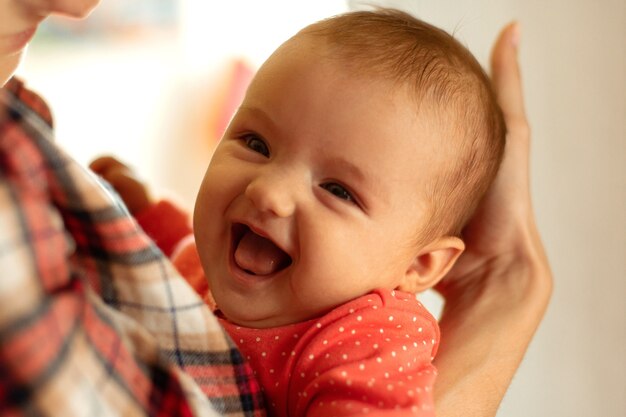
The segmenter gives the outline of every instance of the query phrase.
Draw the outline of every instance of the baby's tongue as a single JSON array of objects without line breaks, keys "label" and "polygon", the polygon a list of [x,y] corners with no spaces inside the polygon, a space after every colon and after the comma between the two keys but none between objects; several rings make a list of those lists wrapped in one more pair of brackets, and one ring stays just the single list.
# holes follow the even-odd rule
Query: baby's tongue
[{"label": "baby's tongue", "polygon": [[235,251],[235,261],[239,267],[256,275],[269,275],[284,267],[289,260],[288,255],[269,240],[256,234],[250,230],[247,231],[240,241]]}]

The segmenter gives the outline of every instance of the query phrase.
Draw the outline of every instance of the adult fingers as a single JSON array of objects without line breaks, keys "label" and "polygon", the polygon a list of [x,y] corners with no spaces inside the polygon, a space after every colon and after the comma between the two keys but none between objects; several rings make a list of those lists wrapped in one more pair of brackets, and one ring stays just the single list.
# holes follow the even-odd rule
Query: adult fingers
[{"label": "adult fingers", "polygon": [[509,130],[512,128],[509,124],[526,123],[526,118],[525,113],[521,77],[517,57],[518,48],[520,37],[520,28],[518,22],[512,22],[502,30],[492,50],[491,61],[492,82],[495,90]]},{"label": "adult fingers", "polygon": [[[510,194],[520,194],[513,200],[518,200],[518,206],[527,208],[528,204],[519,204],[523,202],[529,203],[528,189],[530,133],[530,129],[525,113],[521,75],[518,60],[518,47],[520,39],[520,30],[518,22],[512,22],[502,29],[493,47],[491,59],[492,83],[505,120],[507,131],[507,142],[503,161],[493,189],[502,194],[502,198],[511,198]],[[510,205],[514,201],[509,201]]]}]

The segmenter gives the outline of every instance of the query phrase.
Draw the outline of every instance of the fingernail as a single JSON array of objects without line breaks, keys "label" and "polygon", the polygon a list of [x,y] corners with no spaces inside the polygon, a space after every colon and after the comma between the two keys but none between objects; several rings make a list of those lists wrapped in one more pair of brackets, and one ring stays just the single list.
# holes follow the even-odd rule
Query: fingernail
[{"label": "fingernail", "polygon": [[513,46],[517,48],[519,45],[520,40],[521,36],[521,30],[519,22],[515,22],[513,26],[511,38],[511,42]]}]

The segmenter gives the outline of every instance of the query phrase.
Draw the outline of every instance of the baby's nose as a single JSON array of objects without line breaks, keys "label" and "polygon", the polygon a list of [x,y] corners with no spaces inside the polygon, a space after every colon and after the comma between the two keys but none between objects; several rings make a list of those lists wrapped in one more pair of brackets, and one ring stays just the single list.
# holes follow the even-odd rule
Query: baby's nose
[{"label": "baby's nose", "polygon": [[245,194],[259,211],[273,214],[278,217],[289,217],[295,212],[297,204],[296,203],[297,185],[292,177],[287,174],[281,173],[271,173],[256,178],[248,184]]}]

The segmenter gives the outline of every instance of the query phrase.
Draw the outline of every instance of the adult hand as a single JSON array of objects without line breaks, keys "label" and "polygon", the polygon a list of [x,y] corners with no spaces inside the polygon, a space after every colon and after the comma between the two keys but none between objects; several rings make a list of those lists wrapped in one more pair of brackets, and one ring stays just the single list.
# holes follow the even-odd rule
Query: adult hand
[{"label": "adult hand", "polygon": [[519,26],[514,22],[502,30],[493,48],[491,64],[493,85],[503,112],[508,133],[503,162],[496,179],[462,234],[467,248],[454,267],[437,288],[446,301],[440,322],[442,340],[435,363],[440,371],[435,388],[435,399],[438,416],[494,416],[506,390],[546,309],[552,288],[552,278],[547,258],[536,227],[529,189],[529,156],[530,132],[524,110],[520,73],[517,60],[517,47],[519,40]]}]

